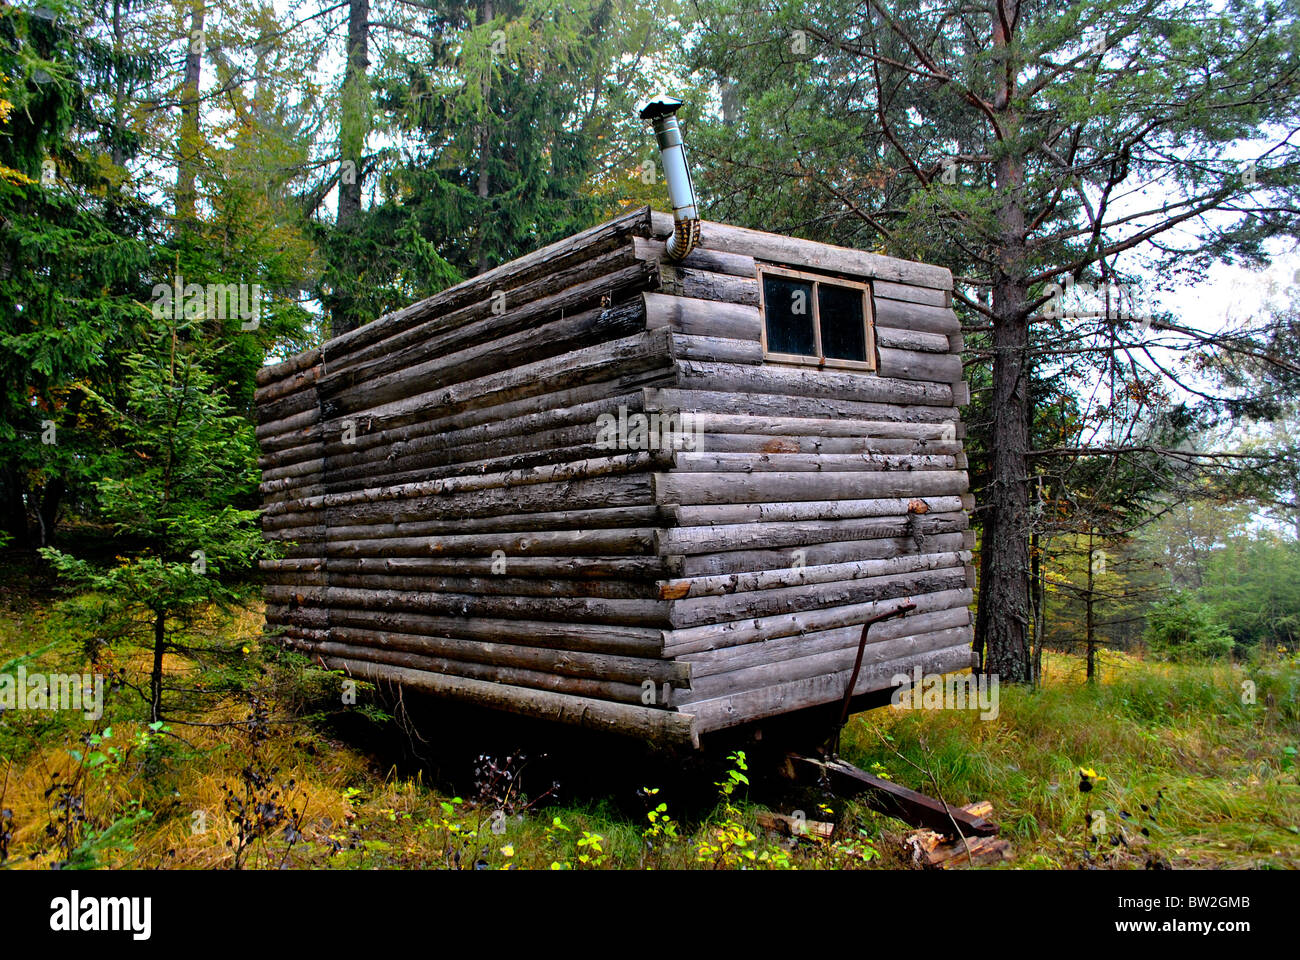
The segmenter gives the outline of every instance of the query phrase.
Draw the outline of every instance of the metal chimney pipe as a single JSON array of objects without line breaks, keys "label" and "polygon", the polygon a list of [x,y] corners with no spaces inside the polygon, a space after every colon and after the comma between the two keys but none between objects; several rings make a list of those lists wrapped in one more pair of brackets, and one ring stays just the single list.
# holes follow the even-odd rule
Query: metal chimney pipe
[{"label": "metal chimney pipe", "polygon": [[694,189],[679,123],[675,113],[684,104],[681,99],[661,94],[646,103],[639,113],[641,119],[651,119],[660,151],[674,216],[674,231],[666,246],[666,254],[670,259],[681,260],[699,244],[700,224],[696,194]]}]

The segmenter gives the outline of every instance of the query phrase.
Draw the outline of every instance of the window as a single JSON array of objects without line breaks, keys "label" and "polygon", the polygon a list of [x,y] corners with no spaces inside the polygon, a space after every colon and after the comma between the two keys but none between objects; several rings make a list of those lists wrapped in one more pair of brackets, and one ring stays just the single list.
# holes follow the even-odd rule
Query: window
[{"label": "window", "polygon": [[869,287],[864,283],[821,276],[775,267],[759,266],[764,355],[769,359],[784,362],[875,370],[875,356]]}]

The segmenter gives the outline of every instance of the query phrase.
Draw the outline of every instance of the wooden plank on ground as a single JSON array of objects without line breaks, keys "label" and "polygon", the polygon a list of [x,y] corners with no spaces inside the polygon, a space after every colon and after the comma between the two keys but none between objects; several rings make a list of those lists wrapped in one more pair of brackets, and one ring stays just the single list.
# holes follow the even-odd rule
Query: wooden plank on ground
[{"label": "wooden plank on ground", "polygon": [[949,835],[954,832],[954,820],[965,836],[993,836],[998,831],[998,825],[980,816],[900,785],[869,774],[842,760],[823,760],[794,755],[792,759],[796,775],[820,780],[824,774],[829,780],[831,789],[837,794],[846,797],[860,796],[876,809],[916,826],[924,826],[938,833]]}]

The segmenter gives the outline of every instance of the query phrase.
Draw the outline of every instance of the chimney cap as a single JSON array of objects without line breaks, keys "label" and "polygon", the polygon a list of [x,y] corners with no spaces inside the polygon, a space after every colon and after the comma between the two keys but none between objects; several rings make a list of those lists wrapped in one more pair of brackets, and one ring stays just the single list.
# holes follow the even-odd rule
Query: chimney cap
[{"label": "chimney cap", "polygon": [[649,100],[639,110],[639,116],[643,119],[655,119],[659,117],[673,114],[683,105],[685,101],[662,92]]}]

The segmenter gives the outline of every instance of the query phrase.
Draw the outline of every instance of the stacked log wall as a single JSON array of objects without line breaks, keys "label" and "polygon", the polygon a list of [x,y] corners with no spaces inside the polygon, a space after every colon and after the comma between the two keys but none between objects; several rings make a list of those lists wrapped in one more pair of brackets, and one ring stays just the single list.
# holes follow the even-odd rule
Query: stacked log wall
[{"label": "stacked log wall", "polygon": [[[480,704],[673,742],[698,743],[698,734],[841,698],[863,620],[907,601],[917,610],[874,628],[855,693],[884,689],[898,672],[954,670],[969,664],[972,535],[959,408],[967,399],[946,270],[707,222],[702,247],[678,264],[662,254],[672,219],[642,209],[536,252],[262,371],[258,393],[265,536],[284,545],[282,558],[265,562],[268,625],[331,668]],[[763,358],[757,264],[770,263],[871,282],[878,367],[874,373],[784,366]],[[697,449],[611,449],[601,439],[599,417],[620,412],[692,416],[705,441]]]},{"label": "stacked log wall", "polygon": [[[644,294],[648,323],[672,330],[678,377],[674,386],[646,389],[646,409],[691,413],[703,437],[702,449],[676,452],[672,468],[655,475],[656,500],[672,517],[658,544],[664,560],[682,573],[659,583],[660,596],[672,602],[665,654],[691,666],[692,683],[674,702],[704,732],[842,699],[849,680],[864,620],[910,602],[916,610],[873,627],[854,694],[891,688],[897,674],[950,672],[970,666],[973,534],[969,527],[970,498],[959,407],[970,399],[962,377],[960,328],[951,307],[951,273],[941,268],[706,222],[699,249],[679,263],[662,262],[659,290]],[[875,371],[820,369],[766,362],[762,351],[758,266],[765,264],[870,283],[877,354]],[[646,257],[660,256],[672,219],[655,214],[653,239],[638,242]]]},{"label": "stacked log wall", "polygon": [[662,452],[612,449],[598,435],[600,414],[642,409],[645,388],[675,383],[671,332],[647,327],[644,295],[659,282],[658,267],[639,256],[635,242],[649,235],[649,211],[644,208],[515,261],[260,372],[258,394],[265,537],[282,545],[282,557],[264,562],[268,624],[286,643],[350,674],[522,713],[680,742],[695,742],[690,717],[644,701],[643,689],[686,689],[690,667],[662,656],[670,604],[658,596],[657,582],[678,572],[656,549],[666,514],[655,501],[653,475],[668,466]]}]

